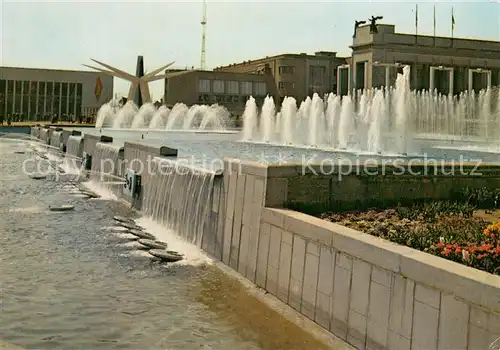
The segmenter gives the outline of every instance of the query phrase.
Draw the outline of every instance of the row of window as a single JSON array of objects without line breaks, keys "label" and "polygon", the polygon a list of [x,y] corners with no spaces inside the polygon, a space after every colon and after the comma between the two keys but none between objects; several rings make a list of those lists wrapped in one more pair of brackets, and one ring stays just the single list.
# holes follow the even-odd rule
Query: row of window
[{"label": "row of window", "polygon": [[245,82],[231,81],[219,80],[199,79],[199,93],[229,94],[238,95],[244,95],[265,96],[267,93],[267,87],[265,82]]},{"label": "row of window", "polygon": [[9,116],[17,115],[21,115],[27,120],[36,115],[44,115],[49,114],[54,115],[72,115],[79,116],[81,112],[82,94],[82,84],[78,83],[33,81],[0,80],[0,116],[3,120]]}]

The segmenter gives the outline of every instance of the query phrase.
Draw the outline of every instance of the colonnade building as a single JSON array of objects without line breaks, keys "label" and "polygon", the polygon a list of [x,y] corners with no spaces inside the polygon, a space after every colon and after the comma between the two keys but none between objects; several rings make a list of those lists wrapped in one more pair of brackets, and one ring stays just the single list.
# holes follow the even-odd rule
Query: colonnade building
[{"label": "colonnade building", "polygon": [[6,120],[10,118],[21,120],[47,120],[47,116],[52,117],[56,116],[61,120],[74,121],[95,115],[100,107],[113,98],[113,77],[97,72],[7,67],[0,67],[0,120]]},{"label": "colonnade building", "polygon": [[377,33],[372,33],[369,25],[361,26],[356,29],[352,46],[352,56],[346,60],[346,64],[338,67],[337,80],[337,91],[342,95],[353,89],[359,89],[394,85],[397,74],[406,65],[411,67],[410,85],[412,89],[421,90],[436,90],[443,94],[456,94],[468,90],[479,91],[487,87],[500,85],[500,42],[482,40],[442,37],[425,36],[396,33],[394,25],[377,24]]}]

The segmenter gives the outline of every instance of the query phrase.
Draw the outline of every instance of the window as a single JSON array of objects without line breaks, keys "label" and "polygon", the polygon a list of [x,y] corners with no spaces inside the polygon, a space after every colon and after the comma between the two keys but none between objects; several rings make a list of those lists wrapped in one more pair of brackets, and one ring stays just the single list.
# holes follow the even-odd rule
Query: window
[{"label": "window", "polygon": [[240,94],[243,95],[248,96],[252,95],[252,92],[253,86],[252,82],[241,82],[240,85]]},{"label": "window", "polygon": [[83,86],[81,83],[77,83],[76,95],[76,99],[75,114],[76,118],[79,118],[81,114],[82,102],[82,91]]},{"label": "window", "polygon": [[280,89],[287,90],[295,88],[295,83],[293,82],[279,82],[278,86],[279,88]]},{"label": "window", "polygon": [[199,92],[202,93],[210,93],[211,91],[211,80],[201,79],[199,81]]},{"label": "window", "polygon": [[282,74],[294,74],[295,68],[294,66],[280,66],[279,69],[279,73]]},{"label": "window", "polygon": [[237,81],[226,81],[226,93],[233,94],[238,94],[239,92],[239,85]]},{"label": "window", "polygon": [[254,95],[257,96],[264,96],[267,94],[267,90],[266,83],[264,82],[254,82]]},{"label": "window", "polygon": [[214,80],[213,83],[213,92],[217,94],[221,94],[224,93],[224,81],[220,80]]}]

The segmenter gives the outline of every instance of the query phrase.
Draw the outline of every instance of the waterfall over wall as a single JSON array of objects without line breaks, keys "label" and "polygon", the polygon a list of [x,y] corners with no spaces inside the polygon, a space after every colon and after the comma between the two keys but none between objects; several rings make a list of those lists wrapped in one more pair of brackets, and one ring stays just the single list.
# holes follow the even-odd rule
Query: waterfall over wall
[{"label": "waterfall over wall", "polygon": [[76,158],[80,158],[82,157],[83,149],[83,140],[82,136],[75,136],[71,135],[70,137],[69,135],[68,141],[66,147],[66,153],[71,157]]},{"label": "waterfall over wall", "polygon": [[90,180],[98,183],[108,190],[117,195],[119,195],[122,190],[123,184],[123,163],[120,158],[123,156],[123,149],[119,146],[107,143],[99,143],[96,144],[92,157],[92,162]]},{"label": "waterfall over wall", "polygon": [[173,160],[156,157],[151,162],[152,175],[150,179],[149,192],[143,199],[143,205],[142,209],[144,213],[175,232],[189,242],[201,247],[204,235],[214,231],[211,226],[217,221],[211,219],[215,172],[180,165]]}]

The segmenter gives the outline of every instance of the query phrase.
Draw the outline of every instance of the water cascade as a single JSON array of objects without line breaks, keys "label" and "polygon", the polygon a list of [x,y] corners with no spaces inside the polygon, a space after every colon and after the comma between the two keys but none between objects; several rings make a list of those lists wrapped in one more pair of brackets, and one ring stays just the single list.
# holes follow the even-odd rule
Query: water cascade
[{"label": "water cascade", "polygon": [[81,136],[70,135],[67,142],[66,149],[66,154],[64,160],[64,167],[67,172],[76,173],[81,166],[81,159],[83,151],[83,137]]},{"label": "water cascade", "polygon": [[242,117],[243,121],[243,130],[242,132],[243,136],[243,140],[248,141],[252,140],[252,137],[254,137],[258,129],[258,109],[254,98],[250,97],[246,103],[245,110]]},{"label": "water cascade", "polygon": [[209,170],[199,169],[181,165],[173,161],[162,158],[153,158],[151,169],[154,175],[149,179],[150,187],[144,199],[144,213],[175,232],[187,241],[200,247],[204,236],[210,231],[211,213],[215,172]]},{"label": "water cascade", "polygon": [[275,118],[275,106],[274,101],[272,97],[267,96],[264,101],[260,121],[262,133],[262,141],[266,142],[270,142],[272,140],[274,128]]},{"label": "water cascade", "polygon": [[107,143],[102,143],[100,142],[96,144],[96,148],[92,156],[92,171],[89,179],[95,184],[105,188],[107,190],[118,195],[122,191],[123,183],[123,169],[124,163],[122,162],[123,150],[120,146]]},{"label": "water cascade", "polygon": [[155,106],[151,103],[147,103],[143,105],[142,105],[138,112],[134,117],[131,126],[132,129],[141,129],[148,128],[153,117],[156,112],[156,110]]}]

